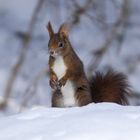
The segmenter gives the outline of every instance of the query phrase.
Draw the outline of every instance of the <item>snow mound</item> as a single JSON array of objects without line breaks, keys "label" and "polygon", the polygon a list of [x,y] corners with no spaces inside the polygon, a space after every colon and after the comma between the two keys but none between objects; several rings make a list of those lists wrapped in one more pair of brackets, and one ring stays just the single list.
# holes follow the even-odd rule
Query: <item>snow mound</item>
[{"label": "snow mound", "polygon": [[98,104],[91,104],[83,107],[65,108],[46,108],[44,107],[34,108],[26,112],[16,115],[8,117],[2,118],[0,120],[0,140],[57,140],[140,140],[140,107],[128,106],[121,106],[116,104],[110,103],[102,103]]}]

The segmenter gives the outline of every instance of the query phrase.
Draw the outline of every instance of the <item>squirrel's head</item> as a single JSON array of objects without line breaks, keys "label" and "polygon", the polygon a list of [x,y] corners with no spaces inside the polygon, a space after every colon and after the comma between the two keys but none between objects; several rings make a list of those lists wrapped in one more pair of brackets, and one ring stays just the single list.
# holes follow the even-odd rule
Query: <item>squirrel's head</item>
[{"label": "squirrel's head", "polygon": [[59,29],[57,33],[54,33],[53,29],[50,22],[49,22],[47,26],[47,27],[49,34],[50,39],[48,45],[48,50],[51,56],[55,57],[58,56],[62,56],[66,54],[68,50],[69,47],[68,42],[68,24],[66,23],[62,24]]}]

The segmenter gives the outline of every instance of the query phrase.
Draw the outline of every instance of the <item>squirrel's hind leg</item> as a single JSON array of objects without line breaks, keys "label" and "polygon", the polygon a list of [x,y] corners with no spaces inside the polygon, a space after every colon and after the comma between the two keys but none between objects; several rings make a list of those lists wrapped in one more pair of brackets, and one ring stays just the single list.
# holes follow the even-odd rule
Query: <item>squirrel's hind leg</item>
[{"label": "squirrel's hind leg", "polygon": [[63,107],[63,102],[62,97],[63,99],[62,94],[60,90],[56,90],[53,92],[52,99],[52,107]]},{"label": "squirrel's hind leg", "polygon": [[83,106],[88,104],[92,102],[90,91],[87,89],[85,89],[79,88],[76,93],[75,95],[78,103],[78,106]]}]

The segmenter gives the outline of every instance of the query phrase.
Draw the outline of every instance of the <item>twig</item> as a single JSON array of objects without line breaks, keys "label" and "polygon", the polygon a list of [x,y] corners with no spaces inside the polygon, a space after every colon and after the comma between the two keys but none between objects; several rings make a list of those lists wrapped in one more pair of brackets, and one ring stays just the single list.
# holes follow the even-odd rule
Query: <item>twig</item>
[{"label": "twig", "polygon": [[80,22],[80,18],[83,14],[87,13],[85,12],[87,11],[91,8],[90,7],[92,4],[94,0],[87,0],[85,4],[83,5],[85,6],[81,6],[74,0],[72,1],[74,6],[75,6],[75,9],[73,13],[72,14],[72,19],[70,23],[71,25],[71,29],[73,26],[73,25],[77,24]]},{"label": "twig", "polygon": [[[101,47],[99,47],[100,49],[96,51],[93,51],[92,54],[93,55],[92,60],[90,64],[91,64],[88,69],[88,74],[91,75],[92,75],[93,70],[98,66],[104,55],[108,50],[111,46],[112,43],[116,38],[117,37],[119,28],[124,26],[128,15],[128,0],[124,0],[121,10],[121,11],[118,18],[116,22],[112,28],[112,29],[110,33],[109,37],[106,38],[106,40]],[[94,56],[95,57],[96,57],[94,62],[93,59],[94,61]]]},{"label": "twig", "polygon": [[34,96],[36,92],[38,87],[39,82],[48,72],[48,68],[46,67],[42,69],[35,77],[31,83],[27,88],[26,90],[21,104],[20,111],[21,113],[22,110],[28,102],[33,96],[33,94]]}]

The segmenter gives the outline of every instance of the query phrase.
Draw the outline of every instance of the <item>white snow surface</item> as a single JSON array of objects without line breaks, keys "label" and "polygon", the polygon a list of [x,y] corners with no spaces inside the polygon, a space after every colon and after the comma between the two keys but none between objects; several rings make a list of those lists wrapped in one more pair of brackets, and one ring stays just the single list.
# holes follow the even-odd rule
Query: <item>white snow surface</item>
[{"label": "white snow surface", "polygon": [[100,103],[98,104],[90,104],[86,106],[82,107],[66,108],[53,108],[37,107],[27,111],[23,113],[8,117],[0,118],[0,140],[58,140],[140,140],[140,107],[130,106],[121,106],[116,104],[110,103]]}]

